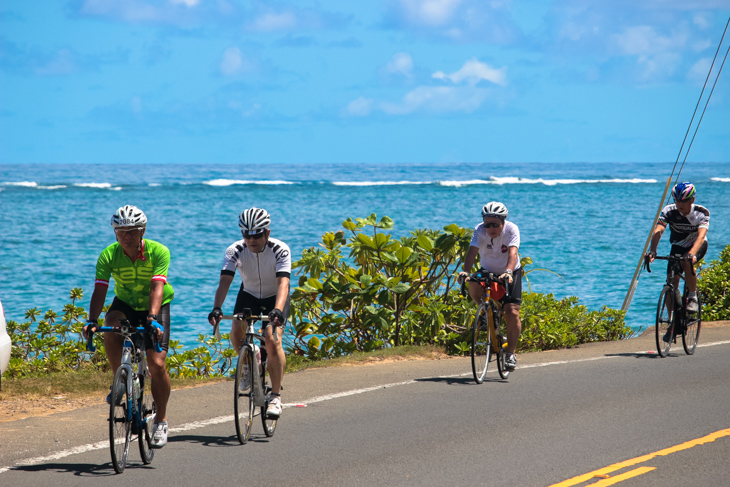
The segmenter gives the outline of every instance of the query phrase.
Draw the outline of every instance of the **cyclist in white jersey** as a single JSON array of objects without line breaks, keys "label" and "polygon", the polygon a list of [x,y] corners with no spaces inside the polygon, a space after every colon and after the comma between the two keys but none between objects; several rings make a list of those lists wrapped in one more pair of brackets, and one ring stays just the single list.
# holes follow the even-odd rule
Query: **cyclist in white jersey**
[{"label": "cyclist in white jersey", "polygon": [[[215,294],[213,311],[209,315],[209,322],[213,325],[219,323],[223,313],[221,309],[238,268],[242,281],[234,309],[234,314],[248,308],[253,314],[268,313],[270,321],[264,330],[265,344],[268,360],[268,370],[271,378],[272,392],[268,398],[267,416],[278,419],[282,410],[280,394],[286,361],[281,341],[281,333],[274,339],[273,330],[275,326],[284,327],[288,316],[291,267],[291,256],[289,247],[283,242],[270,236],[270,216],[266,210],[254,207],[243,211],[239,218],[239,226],[243,235],[243,239],[233,243],[226,251],[220,276],[219,285]],[[231,330],[231,344],[238,351],[243,338],[242,322],[234,319]]]},{"label": "cyclist in white jersey", "polygon": [[[498,275],[502,279],[508,278],[509,284],[509,298],[505,297],[501,299],[507,326],[507,354],[505,360],[505,367],[509,370],[514,370],[516,366],[515,349],[521,333],[521,325],[519,313],[522,293],[521,282],[522,272],[518,252],[520,241],[520,234],[517,225],[506,220],[508,213],[507,208],[501,202],[489,202],[482,209],[483,222],[476,226],[474,232],[469,249],[464,261],[463,271],[459,275],[460,283],[470,274],[478,253],[480,257],[481,269],[474,275],[484,272],[490,272]],[[470,281],[469,292],[475,303],[479,303],[483,296],[483,291],[480,285]]]}]

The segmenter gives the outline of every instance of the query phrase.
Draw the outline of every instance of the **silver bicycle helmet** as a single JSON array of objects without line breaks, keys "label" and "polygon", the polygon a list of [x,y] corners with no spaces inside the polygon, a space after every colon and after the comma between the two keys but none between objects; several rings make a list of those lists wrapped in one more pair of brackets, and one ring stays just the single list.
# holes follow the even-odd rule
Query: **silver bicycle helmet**
[{"label": "silver bicycle helmet", "polygon": [[111,226],[116,229],[119,228],[145,228],[147,223],[147,218],[144,212],[138,208],[132,205],[126,205],[117,209],[111,219]]},{"label": "silver bicycle helmet", "polygon": [[244,236],[245,235],[252,235],[260,233],[269,228],[271,220],[269,213],[263,209],[253,207],[243,211],[239,218],[239,226]]},{"label": "silver bicycle helmet", "polygon": [[508,216],[508,211],[505,205],[499,202],[492,201],[488,203],[483,206],[482,211],[482,217],[496,217],[505,220]]}]

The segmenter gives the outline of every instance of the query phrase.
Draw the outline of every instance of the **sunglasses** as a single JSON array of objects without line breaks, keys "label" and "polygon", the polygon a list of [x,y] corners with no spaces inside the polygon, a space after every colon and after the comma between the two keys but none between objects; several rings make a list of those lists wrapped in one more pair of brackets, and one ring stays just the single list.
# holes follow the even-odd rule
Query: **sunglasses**
[{"label": "sunglasses", "polygon": [[492,222],[488,223],[484,223],[485,228],[498,228],[502,225],[500,223]]},{"label": "sunglasses", "polygon": [[262,238],[265,234],[265,232],[262,232],[257,234],[251,235],[243,235],[244,239],[253,239],[258,240]]}]

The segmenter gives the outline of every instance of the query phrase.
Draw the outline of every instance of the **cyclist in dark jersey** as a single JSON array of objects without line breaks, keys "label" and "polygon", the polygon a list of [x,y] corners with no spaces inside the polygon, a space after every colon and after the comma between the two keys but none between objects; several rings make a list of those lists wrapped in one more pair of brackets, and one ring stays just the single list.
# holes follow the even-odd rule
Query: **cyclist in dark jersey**
[{"label": "cyclist in dark jersey", "polygon": [[[234,314],[248,308],[253,314],[268,313],[271,326],[266,325],[264,331],[265,344],[268,360],[268,370],[271,377],[272,392],[268,398],[267,416],[278,419],[282,410],[280,392],[286,361],[281,342],[281,332],[274,340],[273,327],[284,327],[288,318],[291,265],[290,249],[285,243],[270,236],[270,215],[265,210],[255,207],[243,211],[238,219],[243,238],[229,246],[226,252],[214,301],[214,308],[208,317],[211,325],[219,323],[223,313],[221,309],[238,268],[242,281],[234,308]],[[243,337],[242,322],[234,319],[231,330],[231,343],[234,349],[239,350]]]},{"label": "cyclist in dark jersey", "polygon": [[[675,202],[664,207],[661,213],[651,241],[650,250],[647,254],[650,262],[654,260],[659,242],[666,228],[670,228],[670,242],[671,246],[670,255],[677,255],[686,256],[689,260],[682,261],[682,266],[688,291],[687,310],[696,313],[698,309],[697,294],[697,277],[691,272],[691,267],[704,257],[707,250],[708,244],[706,237],[709,227],[710,212],[707,208],[694,204],[696,191],[694,185],[688,182],[676,184],[672,190],[672,196]],[[679,295],[679,275],[674,278],[674,287]],[[681,295],[676,297],[677,302],[681,301]]]},{"label": "cyclist in dark jersey", "polygon": [[[110,278],[114,279],[115,296],[105,316],[105,326],[118,326],[119,320],[127,318],[134,326],[147,326],[149,333],[145,334],[144,345],[152,381],[152,394],[156,408],[156,413],[151,446],[155,448],[162,448],[167,442],[167,427],[166,408],[170,393],[170,381],[165,364],[170,334],[170,304],[175,294],[167,279],[170,256],[168,248],[157,242],[143,238],[148,220],[142,211],[129,204],[118,209],[110,220],[118,241],[103,250],[97,262],[95,287],[89,307],[88,320],[83,329],[85,338],[89,328],[96,328],[107,294]],[[112,333],[104,333],[105,350],[113,372],[121,365],[123,342],[122,336]],[[155,334],[162,351],[156,353],[150,333]],[[107,402],[112,400],[110,392]]]}]

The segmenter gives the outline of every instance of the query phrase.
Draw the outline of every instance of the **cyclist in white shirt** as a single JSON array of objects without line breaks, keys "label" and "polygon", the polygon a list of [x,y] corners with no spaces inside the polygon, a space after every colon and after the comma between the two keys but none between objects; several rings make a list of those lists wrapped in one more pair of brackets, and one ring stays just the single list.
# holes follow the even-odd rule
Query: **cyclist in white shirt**
[{"label": "cyclist in white shirt", "polygon": [[[291,256],[289,247],[283,242],[270,236],[270,214],[265,210],[255,207],[243,211],[239,218],[239,226],[243,235],[243,239],[233,243],[227,250],[224,258],[218,286],[215,294],[213,311],[209,315],[209,323],[218,324],[223,313],[221,309],[238,268],[242,281],[234,308],[234,315],[247,308],[254,314],[267,313],[271,321],[264,328],[265,345],[268,358],[268,369],[271,379],[272,391],[268,399],[267,417],[278,418],[282,410],[280,394],[286,361],[281,341],[281,331],[274,340],[273,327],[284,327],[288,316],[291,267]],[[242,322],[234,319],[231,330],[231,344],[236,350],[240,347],[243,337]]]},{"label": "cyclist in white shirt", "polygon": [[[469,249],[464,261],[463,271],[458,276],[461,283],[471,272],[478,253],[480,257],[481,269],[473,275],[475,276],[483,272],[490,272],[497,275],[502,279],[507,278],[509,282],[509,298],[505,297],[501,298],[507,327],[507,353],[505,361],[506,370],[514,370],[516,366],[515,349],[521,333],[521,325],[519,313],[521,301],[522,289],[521,285],[522,271],[518,253],[520,242],[520,235],[518,227],[513,222],[506,221],[508,214],[507,208],[501,202],[489,202],[482,209],[483,222],[476,226],[474,232]],[[483,290],[477,282],[470,282],[469,292],[474,302],[479,303],[483,295]]]}]

